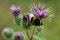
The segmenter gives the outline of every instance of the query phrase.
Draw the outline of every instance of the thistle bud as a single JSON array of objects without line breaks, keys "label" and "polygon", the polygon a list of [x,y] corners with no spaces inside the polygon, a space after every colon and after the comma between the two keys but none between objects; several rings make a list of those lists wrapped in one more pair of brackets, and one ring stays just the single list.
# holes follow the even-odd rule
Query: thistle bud
[{"label": "thistle bud", "polygon": [[13,30],[10,28],[4,28],[2,32],[2,36],[6,39],[11,38],[13,34]]}]

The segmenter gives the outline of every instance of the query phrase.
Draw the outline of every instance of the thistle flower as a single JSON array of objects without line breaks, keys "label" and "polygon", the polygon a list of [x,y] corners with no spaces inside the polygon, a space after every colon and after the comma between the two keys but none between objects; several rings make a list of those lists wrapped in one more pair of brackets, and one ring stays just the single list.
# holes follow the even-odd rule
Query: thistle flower
[{"label": "thistle flower", "polygon": [[23,40],[23,35],[18,33],[18,34],[15,35],[15,39],[13,40]]},{"label": "thistle flower", "polygon": [[32,13],[37,17],[41,19],[43,18],[47,18],[48,16],[48,14],[49,10],[48,12],[43,4],[43,6],[40,4],[35,4],[37,5],[33,4],[34,5],[30,8]]},{"label": "thistle flower", "polygon": [[29,29],[29,28],[31,24],[30,23],[30,18],[28,14],[26,14],[23,16],[23,20],[22,24],[23,22],[23,26],[25,29]]},{"label": "thistle flower", "polygon": [[13,15],[15,16],[19,15],[20,11],[20,9],[13,5],[10,7],[10,8],[12,12]]},{"label": "thistle flower", "polygon": [[47,12],[46,14],[45,10],[34,9],[33,12],[33,14],[37,17],[42,18],[46,18],[47,16]]},{"label": "thistle flower", "polygon": [[26,40],[26,36],[25,32],[15,32],[13,36],[13,40]]},{"label": "thistle flower", "polygon": [[2,32],[2,36],[6,39],[11,38],[13,34],[13,30],[10,28],[4,28]]}]

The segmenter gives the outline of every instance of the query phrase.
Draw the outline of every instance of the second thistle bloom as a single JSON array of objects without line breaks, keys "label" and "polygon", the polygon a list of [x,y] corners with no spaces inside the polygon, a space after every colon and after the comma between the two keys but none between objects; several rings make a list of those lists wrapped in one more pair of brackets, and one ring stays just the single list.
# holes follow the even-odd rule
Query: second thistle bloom
[{"label": "second thistle bloom", "polygon": [[13,15],[15,16],[19,15],[20,11],[20,9],[13,5],[10,7],[10,8],[12,12]]},{"label": "second thistle bloom", "polygon": [[24,14],[23,16],[23,20],[22,24],[23,22],[23,26],[25,29],[29,29],[29,28],[31,24],[30,23],[30,18],[28,14]]}]

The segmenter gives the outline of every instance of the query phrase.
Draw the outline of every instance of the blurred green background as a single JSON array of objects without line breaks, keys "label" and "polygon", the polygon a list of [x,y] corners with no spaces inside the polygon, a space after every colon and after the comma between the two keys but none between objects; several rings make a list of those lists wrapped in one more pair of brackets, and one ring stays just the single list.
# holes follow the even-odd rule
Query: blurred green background
[{"label": "blurred green background", "polygon": [[[52,7],[55,12],[55,16],[52,20],[52,22],[44,21],[45,29],[47,29],[45,35],[47,40],[60,40],[60,0],[0,0],[0,40],[4,40],[1,33],[2,33],[2,29],[5,27],[10,27],[14,28],[15,31],[20,31],[18,30],[22,31],[22,28],[18,27],[17,25],[13,23],[13,18],[15,17],[11,14],[10,9],[9,9],[12,4],[13,4],[20,7],[22,10],[21,14],[22,13],[27,13],[27,10],[29,13],[29,6],[33,3],[38,3],[39,2],[44,3],[48,8],[49,6]],[[16,28],[17,28],[17,29],[16,30]]]}]

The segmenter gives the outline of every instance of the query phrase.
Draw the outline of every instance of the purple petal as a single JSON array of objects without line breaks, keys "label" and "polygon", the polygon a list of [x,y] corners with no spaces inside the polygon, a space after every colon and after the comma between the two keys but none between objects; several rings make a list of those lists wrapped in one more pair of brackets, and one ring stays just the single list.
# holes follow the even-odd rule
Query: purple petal
[{"label": "purple petal", "polygon": [[12,5],[10,9],[11,9],[13,15],[17,16],[18,14],[19,16],[20,9],[16,7],[13,5]]},{"label": "purple petal", "polygon": [[34,15],[39,16],[40,16],[40,10],[36,9],[34,9],[33,12]]},{"label": "purple petal", "polygon": [[17,9],[14,5],[13,5],[9,8],[13,11]]},{"label": "purple petal", "polygon": [[46,18],[47,17],[47,13],[43,10],[41,10],[40,15],[41,18]]},{"label": "purple petal", "polygon": [[34,9],[33,12],[34,15],[41,18],[46,18],[47,16],[47,14],[45,10]]}]

